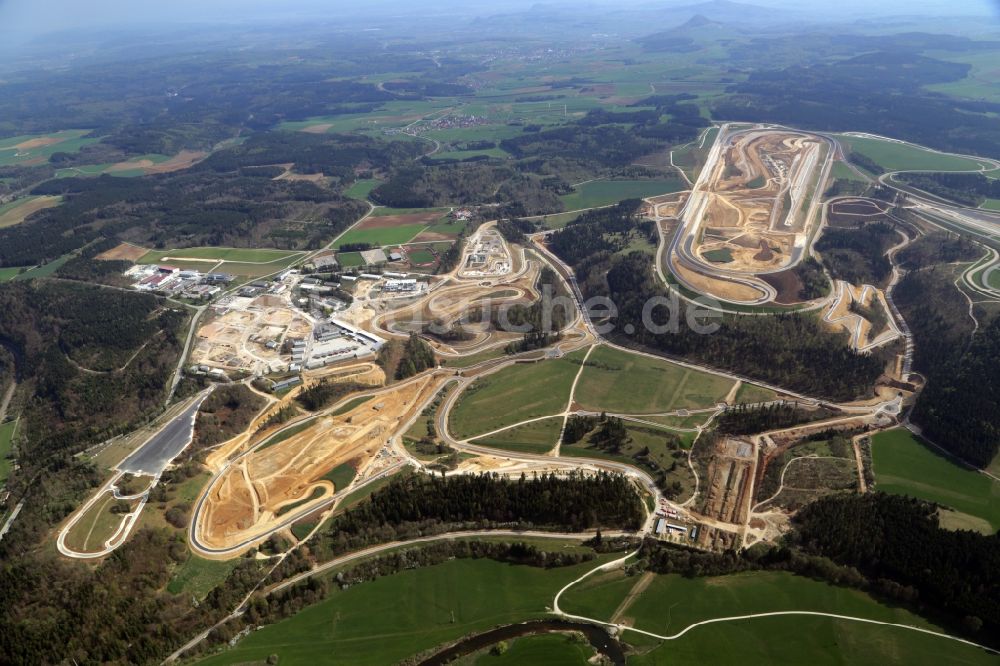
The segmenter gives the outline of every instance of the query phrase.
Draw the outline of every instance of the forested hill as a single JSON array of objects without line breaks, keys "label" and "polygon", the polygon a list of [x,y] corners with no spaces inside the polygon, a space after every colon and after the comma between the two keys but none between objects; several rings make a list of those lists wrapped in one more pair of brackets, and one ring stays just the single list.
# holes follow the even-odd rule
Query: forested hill
[{"label": "forested hill", "polygon": [[74,485],[62,476],[89,475],[90,471],[69,456],[108,437],[128,431],[159,409],[182,349],[189,311],[150,295],[57,281],[18,281],[0,285],[0,338],[19,360],[20,383],[13,403],[21,413],[18,441],[19,470],[8,482],[14,498],[26,492],[22,517],[0,544],[0,556],[8,545],[18,543],[19,530],[42,531],[65,514]]},{"label": "forested hill", "polygon": [[[872,51],[853,57],[809,66],[795,65],[779,69],[769,68],[752,72],[746,81],[731,86],[712,111],[714,117],[741,121],[782,123],[814,130],[860,130],[900,138],[946,151],[1000,157],[1000,130],[994,116],[1000,109],[1000,104],[985,101],[957,100],[927,91],[923,86],[961,80],[968,74],[971,65],[922,56],[915,45],[880,51],[877,44],[871,44]],[[876,67],[879,75],[873,79],[872,72]]]}]

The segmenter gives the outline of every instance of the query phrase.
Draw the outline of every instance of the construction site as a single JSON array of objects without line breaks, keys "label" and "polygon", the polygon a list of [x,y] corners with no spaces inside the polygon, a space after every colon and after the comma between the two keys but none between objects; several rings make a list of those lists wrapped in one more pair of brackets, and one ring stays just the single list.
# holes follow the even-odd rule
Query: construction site
[{"label": "construction site", "polygon": [[826,139],[818,136],[790,130],[762,128],[733,129],[727,126],[720,132],[697,182],[686,200],[655,202],[656,214],[661,217],[673,213],[680,216],[681,224],[671,247],[670,269],[684,283],[692,289],[726,301],[749,304],[759,304],[773,300],[777,293],[760,275],[782,271],[794,266],[804,257],[821,217],[819,213],[820,193],[831,165],[832,152]]},{"label": "construction site", "polygon": [[364,325],[375,334],[387,337],[407,336],[411,333],[423,334],[438,353],[447,356],[469,354],[487,348],[504,345],[521,337],[521,332],[505,331],[492,324],[498,319],[502,322],[505,311],[514,305],[529,305],[541,297],[535,286],[543,263],[538,257],[525,251],[513,252],[490,224],[485,226],[468,242],[461,268],[452,276],[438,282],[416,298],[397,302],[378,301],[370,305],[378,310]]},{"label": "construction site", "polygon": [[367,400],[342,413],[324,412],[302,423],[305,427],[291,427],[292,434],[284,438],[272,436],[230,462],[217,458],[213,461],[220,465],[219,472],[202,497],[192,529],[198,544],[210,550],[220,550],[250,545],[277,528],[313,511],[344,489],[338,486],[330,473],[341,465],[350,465],[360,479],[369,479],[396,467],[403,461],[391,446],[391,439],[418,414],[429,398],[439,389],[444,378],[442,374],[429,374],[376,392]]}]

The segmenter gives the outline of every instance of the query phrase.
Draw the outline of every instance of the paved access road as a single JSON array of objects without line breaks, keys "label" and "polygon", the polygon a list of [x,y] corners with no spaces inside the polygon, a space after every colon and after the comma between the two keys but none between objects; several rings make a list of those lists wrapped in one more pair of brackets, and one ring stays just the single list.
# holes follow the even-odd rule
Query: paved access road
[{"label": "paved access road", "polygon": [[118,465],[117,470],[135,475],[159,476],[170,462],[192,442],[196,416],[200,406],[210,391],[205,391],[180,414],[165,425],[141,446]]}]

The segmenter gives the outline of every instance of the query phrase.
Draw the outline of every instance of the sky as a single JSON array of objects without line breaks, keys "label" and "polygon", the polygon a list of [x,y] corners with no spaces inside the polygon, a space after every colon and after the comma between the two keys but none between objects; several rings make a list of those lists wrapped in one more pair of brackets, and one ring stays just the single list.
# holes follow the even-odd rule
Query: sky
[{"label": "sky", "polygon": [[[339,17],[420,12],[475,14],[489,14],[529,7],[540,0],[0,0],[0,38],[8,42],[24,42],[47,33],[73,29],[116,29],[129,26],[160,25],[186,23],[252,23],[264,21],[322,19],[336,21]],[[749,4],[790,7],[800,11],[812,9],[827,16],[833,7],[887,14],[992,14],[1000,20],[1000,0],[869,0],[841,0],[835,4],[824,0],[740,0]],[[630,5],[647,7],[696,4],[704,0],[575,0],[542,0],[544,4],[619,7]]]}]

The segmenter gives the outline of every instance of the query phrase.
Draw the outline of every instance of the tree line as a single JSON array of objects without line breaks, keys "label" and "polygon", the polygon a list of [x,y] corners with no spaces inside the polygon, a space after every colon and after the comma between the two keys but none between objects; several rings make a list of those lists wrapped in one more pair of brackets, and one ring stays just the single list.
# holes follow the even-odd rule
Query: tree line
[{"label": "tree line", "polygon": [[334,518],[312,547],[324,559],[373,544],[460,529],[491,528],[495,527],[579,531],[602,526],[634,531],[641,525],[643,510],[637,491],[624,476],[602,473],[590,477],[578,474],[562,477],[547,474],[510,480],[495,474],[467,475],[444,477],[425,475],[411,475],[394,480],[386,487],[378,490],[367,500]]}]

